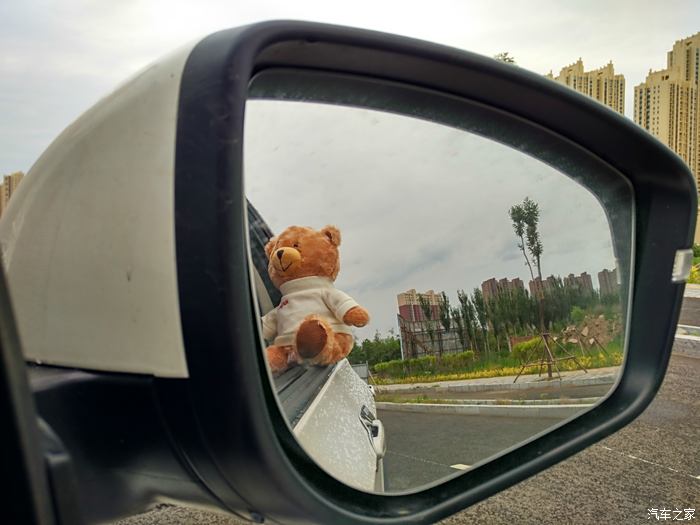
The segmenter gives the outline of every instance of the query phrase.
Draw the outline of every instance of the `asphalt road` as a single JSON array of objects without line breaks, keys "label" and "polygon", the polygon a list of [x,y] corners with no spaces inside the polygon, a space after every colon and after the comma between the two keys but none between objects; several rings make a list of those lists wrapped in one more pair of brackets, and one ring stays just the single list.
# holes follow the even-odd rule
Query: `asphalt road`
[{"label": "asphalt road", "polygon": [[442,525],[485,523],[492,524],[535,523],[555,524],[626,523],[648,523],[656,521],[647,519],[647,509],[664,507],[672,509],[695,508],[695,520],[700,523],[700,385],[700,357],[673,355],[663,384],[654,401],[638,419],[615,434],[569,459],[444,521]]},{"label": "asphalt road", "polygon": [[[440,525],[484,524],[511,525],[515,523],[555,525],[568,524],[647,524],[657,521],[648,517],[647,509],[664,507],[672,509],[695,508],[695,519],[684,523],[700,523],[700,384],[700,358],[674,354],[662,386],[654,401],[637,420],[611,436],[553,467],[521,483],[442,521]],[[145,514],[121,521],[117,525],[172,525],[189,524],[212,525],[241,525],[245,522],[226,516],[184,507],[164,506]],[[680,323],[700,327],[700,299],[685,298]]]},{"label": "asphalt road", "polygon": [[[538,388],[493,390],[470,392],[434,392],[422,394],[428,398],[435,399],[461,399],[474,400],[497,399],[532,400],[577,399],[584,398],[601,397],[607,394],[611,388],[613,384],[593,385],[574,385],[566,384],[560,385],[557,380],[553,384]],[[406,393],[391,393],[392,398],[416,398],[417,394],[413,392]]]},{"label": "asphalt road", "polygon": [[379,410],[378,416],[385,426],[387,438],[387,452],[384,459],[385,479],[385,489],[390,492],[414,489],[455,474],[461,470],[508,448],[556,424],[558,420],[547,418],[512,418],[496,416],[485,416],[411,413]]},{"label": "asphalt road", "polygon": [[679,324],[694,326],[700,326],[700,298],[684,297],[683,303],[679,320]]},{"label": "asphalt road", "polygon": [[[700,358],[675,354],[672,358],[665,380],[655,400],[637,420],[615,434],[569,459],[444,521],[440,525],[537,523],[548,524],[650,523],[646,510],[652,507],[683,508],[696,508],[696,520],[700,523],[700,447]],[[118,525],[166,525],[183,524],[238,525],[244,523],[229,517],[181,507],[163,507],[146,514],[120,521]]]}]

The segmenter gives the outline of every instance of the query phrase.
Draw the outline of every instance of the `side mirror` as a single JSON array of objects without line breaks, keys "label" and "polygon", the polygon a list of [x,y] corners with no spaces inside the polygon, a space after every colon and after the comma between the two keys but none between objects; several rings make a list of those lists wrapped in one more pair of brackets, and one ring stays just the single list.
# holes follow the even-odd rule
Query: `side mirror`
[{"label": "side mirror", "polygon": [[[655,395],[667,367],[689,262],[697,206],[695,182],[683,162],[639,127],[597,103],[535,74],[463,51],[381,33],[302,22],[269,22],[216,33],[145,70],[83,115],[52,144],[29,172],[0,226],[0,243],[22,344],[40,414],[72,455],[88,521],[99,521],[142,511],[155,502],[167,499],[223,509],[257,521],[338,523],[434,522],[541,471],[623,427],[641,413]],[[466,471],[410,493],[380,494],[385,479],[366,488],[344,479],[295,428],[289,412],[303,390],[315,397],[334,370],[270,378],[259,316],[279,299],[267,280],[264,244],[273,236],[252,200],[257,173],[251,163],[250,104],[262,100],[370,110],[458,131],[515,154],[523,165],[537,161],[594,202],[610,258],[617,268],[623,361],[614,384],[599,402],[486,457]],[[356,420],[378,459],[391,449],[392,437],[376,414],[375,394],[364,387]],[[497,203],[510,233],[509,200]],[[429,184],[438,176],[432,171],[414,185]],[[489,264],[495,253],[473,251]],[[497,328],[483,327],[484,345]],[[324,215],[314,227],[320,228],[334,219]],[[476,181],[459,192],[487,186]],[[268,125],[275,127],[275,113],[267,113]],[[364,202],[352,202],[361,214]]]}]

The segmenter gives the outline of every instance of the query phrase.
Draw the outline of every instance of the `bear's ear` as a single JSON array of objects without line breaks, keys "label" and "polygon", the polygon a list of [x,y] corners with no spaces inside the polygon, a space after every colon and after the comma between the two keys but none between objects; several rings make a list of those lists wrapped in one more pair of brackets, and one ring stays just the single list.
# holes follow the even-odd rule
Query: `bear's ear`
[{"label": "bear's ear", "polygon": [[326,225],[321,231],[330,241],[334,246],[339,246],[341,241],[341,237],[340,232],[336,227],[331,225]]},{"label": "bear's ear", "polygon": [[277,242],[277,237],[272,237],[267,243],[265,246],[264,250],[268,258],[269,259],[274,248]]}]

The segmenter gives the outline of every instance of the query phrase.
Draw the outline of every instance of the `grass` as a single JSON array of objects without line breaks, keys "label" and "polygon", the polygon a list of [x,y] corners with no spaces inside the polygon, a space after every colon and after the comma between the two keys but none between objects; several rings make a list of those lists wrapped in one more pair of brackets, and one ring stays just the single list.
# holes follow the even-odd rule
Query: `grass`
[{"label": "grass", "polygon": [[[400,377],[374,377],[374,382],[379,385],[386,384],[395,384],[418,383],[477,379],[510,376],[516,376],[520,371],[521,365],[488,367],[492,363],[480,363],[484,368],[468,371],[458,371],[450,373],[415,375]],[[622,351],[618,349],[611,349],[612,344],[608,349],[608,354],[601,352],[596,354],[580,355],[576,356],[579,362],[587,369],[593,369],[621,365],[623,357]],[[579,369],[573,360],[556,363],[561,371],[571,371]],[[526,369],[524,375],[539,373],[535,365]]]},{"label": "grass", "polygon": [[441,399],[430,398],[424,395],[419,395],[414,397],[410,397],[388,394],[377,394],[376,399],[377,402],[406,403],[439,404],[454,404],[459,402],[459,400]]},{"label": "grass", "polygon": [[[425,395],[419,395],[412,397],[382,393],[376,395],[376,402],[382,402],[408,404],[452,404],[461,405],[475,402],[467,399],[457,399],[431,398]],[[505,399],[479,400],[479,404],[484,405],[497,406],[527,405],[537,403],[532,400],[515,398],[513,399]],[[572,399],[567,397],[562,397],[552,401],[551,405],[560,404],[581,403],[581,401]]]},{"label": "grass", "polygon": [[700,262],[695,262],[696,260],[700,261],[700,258],[695,258],[693,260],[693,265],[691,268],[690,274],[687,282],[691,284],[700,284]]}]

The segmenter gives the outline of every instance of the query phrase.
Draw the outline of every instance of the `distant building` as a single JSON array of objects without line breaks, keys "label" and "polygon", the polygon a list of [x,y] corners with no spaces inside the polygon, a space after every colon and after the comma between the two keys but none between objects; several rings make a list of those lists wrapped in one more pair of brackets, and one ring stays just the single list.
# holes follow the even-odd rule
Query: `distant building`
[{"label": "distant building", "polygon": [[700,65],[700,32],[692,36],[675,42],[672,50],[667,53],[667,68],[654,72],[650,70],[645,81],[634,88],[634,121],[644,128],[677,153],[690,167],[696,177],[700,177],[700,143],[698,139],[700,114],[698,86]]},{"label": "distant building", "polygon": [[554,289],[557,285],[557,278],[551,275],[543,281],[538,277],[533,280],[529,280],[529,287],[530,295],[535,298],[539,297],[539,289],[546,293]]},{"label": "distant building", "polygon": [[615,295],[619,294],[619,286],[617,269],[609,270],[605,269],[598,273],[599,289],[601,297],[611,295]]},{"label": "distant building", "polygon": [[[430,290],[420,293],[412,289],[397,295],[399,311],[397,318],[398,322],[402,353],[402,359],[408,359],[428,354],[433,355],[440,353],[446,353],[464,350],[461,346],[459,338],[454,330],[446,331],[440,321],[440,307],[443,303],[442,294]],[[426,318],[420,303],[422,297],[430,306],[430,319]]]},{"label": "distant building", "polygon": [[486,302],[496,297],[500,294],[505,293],[511,294],[519,289],[524,291],[525,290],[523,281],[519,278],[515,278],[509,281],[506,277],[498,280],[492,278],[481,283],[481,287],[482,293]]},{"label": "distant building", "polygon": [[0,217],[7,208],[10,199],[20,183],[24,176],[23,172],[19,171],[3,177],[3,181],[0,184]]},{"label": "distant building", "polygon": [[[699,83],[700,63],[700,32],[692,36],[675,42],[672,49],[667,54],[667,68],[659,71],[649,71],[645,81],[634,88],[634,121],[653,135],[675,152],[687,163],[695,177],[697,185],[700,180],[700,87]],[[695,243],[700,242],[700,228],[696,228]],[[697,222],[700,227],[700,214]]]},{"label": "distant building", "polygon": [[594,290],[591,276],[585,272],[581,272],[583,273],[578,276],[573,275],[575,274],[570,274],[566,277],[564,277],[563,282],[564,286],[578,289],[585,294],[592,294]]},{"label": "distant building", "polygon": [[559,75],[555,77],[551,72],[546,76],[551,79],[567,86],[596,100],[608,106],[619,113],[624,115],[625,80],[623,75],[615,73],[612,61],[597,70],[585,71],[581,57],[576,62],[561,69]]},{"label": "distant building", "polygon": [[481,285],[481,289],[484,300],[488,301],[497,296],[498,294],[498,282],[494,277],[485,281]]},{"label": "distant building", "polygon": [[399,315],[405,320],[411,322],[421,322],[426,320],[423,310],[421,306],[419,297],[423,297],[427,300],[431,307],[432,320],[439,319],[439,306],[442,301],[442,295],[431,290],[423,293],[418,293],[414,288],[405,292],[398,294],[397,298],[399,309]]}]

